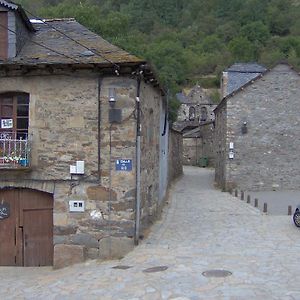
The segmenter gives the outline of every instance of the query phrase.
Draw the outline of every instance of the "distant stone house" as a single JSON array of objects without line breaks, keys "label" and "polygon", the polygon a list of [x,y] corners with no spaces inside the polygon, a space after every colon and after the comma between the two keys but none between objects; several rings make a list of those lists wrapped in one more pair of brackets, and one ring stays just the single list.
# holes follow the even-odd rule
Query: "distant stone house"
[{"label": "distant stone house", "polygon": [[207,160],[208,164],[212,166],[214,165],[213,137],[214,127],[214,114],[213,110],[216,108],[211,99],[199,85],[195,85],[189,93],[188,95],[181,93],[177,94],[177,98],[181,103],[178,113],[177,119],[173,126],[176,129],[183,133],[183,165],[199,165],[199,162],[204,159]]},{"label": "distant stone house", "polygon": [[243,190],[254,191],[281,189],[299,189],[300,183],[300,165],[298,164],[300,147],[300,124],[299,120],[300,78],[298,73],[289,65],[281,63],[270,70],[265,71],[254,78],[246,84],[225,97],[215,110],[216,118],[215,146],[217,151],[216,160],[215,180],[222,189],[229,190],[236,187]]},{"label": "distant stone house", "polygon": [[[31,23],[21,7],[9,1],[0,0],[0,218],[0,265],[32,266],[51,265],[58,267],[92,258],[120,257],[130,250],[148,225],[153,221],[163,205],[168,184],[168,160],[175,165],[182,160],[172,157],[180,155],[173,147],[169,158],[169,142],[178,139],[178,135],[169,137],[165,96],[146,62],[110,44],[72,19],[42,21]],[[172,170],[172,178],[182,171],[180,164]]]}]

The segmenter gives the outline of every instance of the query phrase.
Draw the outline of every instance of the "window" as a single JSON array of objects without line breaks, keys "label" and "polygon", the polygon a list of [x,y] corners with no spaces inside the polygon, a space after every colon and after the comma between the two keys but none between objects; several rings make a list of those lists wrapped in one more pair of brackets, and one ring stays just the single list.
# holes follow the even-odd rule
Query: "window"
[{"label": "window", "polygon": [[207,120],[207,108],[203,106],[202,108],[201,106],[201,112],[200,121],[203,122]]},{"label": "window", "polygon": [[194,121],[195,119],[195,107],[191,106],[189,109],[189,119],[190,121]]},{"label": "window", "polygon": [[26,139],[28,134],[29,114],[29,95],[24,93],[6,93],[6,94],[0,94],[0,134],[2,138],[21,139]]}]

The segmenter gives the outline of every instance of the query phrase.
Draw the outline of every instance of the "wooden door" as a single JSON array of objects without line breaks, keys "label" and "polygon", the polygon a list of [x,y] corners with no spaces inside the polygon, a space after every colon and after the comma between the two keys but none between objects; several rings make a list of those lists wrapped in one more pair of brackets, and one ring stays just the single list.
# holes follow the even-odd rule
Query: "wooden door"
[{"label": "wooden door", "polygon": [[3,258],[0,258],[0,265],[33,266],[45,266],[53,264],[53,197],[49,194],[37,191],[26,189],[17,189],[13,190],[8,190],[0,191],[0,199],[2,198],[9,202],[12,210],[9,218],[0,221],[0,237],[4,242],[3,247],[1,241],[0,248],[0,254],[3,254]]},{"label": "wooden door", "polygon": [[53,264],[53,246],[52,213],[52,209],[39,209],[35,210],[23,210],[23,219],[24,223],[23,232],[24,266],[49,266]]},{"label": "wooden door", "polygon": [[18,191],[14,190],[5,190],[0,192],[0,203],[1,207],[8,207],[8,213],[5,217],[4,214],[0,219],[0,266],[14,266],[18,265],[17,258],[16,260],[17,250],[16,232],[17,230],[18,208]]}]

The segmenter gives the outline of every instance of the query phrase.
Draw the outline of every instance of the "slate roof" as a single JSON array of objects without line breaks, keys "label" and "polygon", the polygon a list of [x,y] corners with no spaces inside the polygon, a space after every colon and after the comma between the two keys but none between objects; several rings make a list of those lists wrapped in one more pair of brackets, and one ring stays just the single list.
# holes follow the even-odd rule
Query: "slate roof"
[{"label": "slate roof", "polygon": [[227,100],[243,90],[250,85],[251,85],[263,77],[273,69],[277,66],[281,64],[287,65],[291,70],[294,70],[300,77],[300,73],[293,66],[288,63],[284,61],[280,62],[279,62],[272,67],[274,68],[269,69],[265,69],[265,71],[261,73],[258,73],[253,79],[248,81],[247,83],[242,86],[241,86],[236,90],[235,90],[229,94],[226,95],[217,106],[214,110],[215,114],[227,101]]},{"label": "slate roof", "polygon": [[200,127],[196,127],[198,128],[192,129],[184,133],[183,134],[183,138],[200,138],[204,135],[202,135]]},{"label": "slate roof", "polygon": [[[112,65],[107,60],[111,61],[116,64],[136,64],[145,63],[141,59],[113,45],[98,35],[92,32],[73,19],[54,19],[43,22],[33,24],[35,31],[26,42],[20,53],[14,58],[5,61],[0,64],[28,65],[51,64],[85,64]],[[94,55],[84,55],[88,50],[67,37],[68,36],[79,42],[94,52]],[[64,54],[69,57],[66,57],[37,45],[36,43],[40,44],[56,51]],[[53,28],[57,29],[67,35],[65,36]],[[96,52],[101,54],[101,56],[97,55]],[[52,27],[48,26],[47,24],[51,25]]]},{"label": "slate roof", "polygon": [[17,5],[14,3],[8,0],[4,1],[5,0],[0,0],[0,5],[2,5],[7,8],[10,9],[16,10],[18,9],[18,5]]},{"label": "slate roof", "polygon": [[226,96],[237,90],[267,70],[265,67],[260,65],[256,63],[235,63],[230,67],[223,72],[223,77],[225,72],[227,72],[227,83],[224,87],[224,96]]},{"label": "slate roof", "polygon": [[230,72],[249,73],[262,73],[266,71],[267,69],[264,67],[254,62],[252,63],[236,63],[231,66],[227,69],[226,68],[225,72]]}]

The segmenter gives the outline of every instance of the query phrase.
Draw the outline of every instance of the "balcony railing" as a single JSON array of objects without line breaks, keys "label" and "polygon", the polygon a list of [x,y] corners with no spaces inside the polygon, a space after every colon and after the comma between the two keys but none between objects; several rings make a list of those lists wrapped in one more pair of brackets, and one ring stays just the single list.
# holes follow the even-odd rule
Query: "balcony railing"
[{"label": "balcony railing", "polygon": [[0,133],[0,169],[9,169],[30,168],[30,147],[31,143],[29,138],[27,134],[23,134],[19,136],[15,133]]}]

